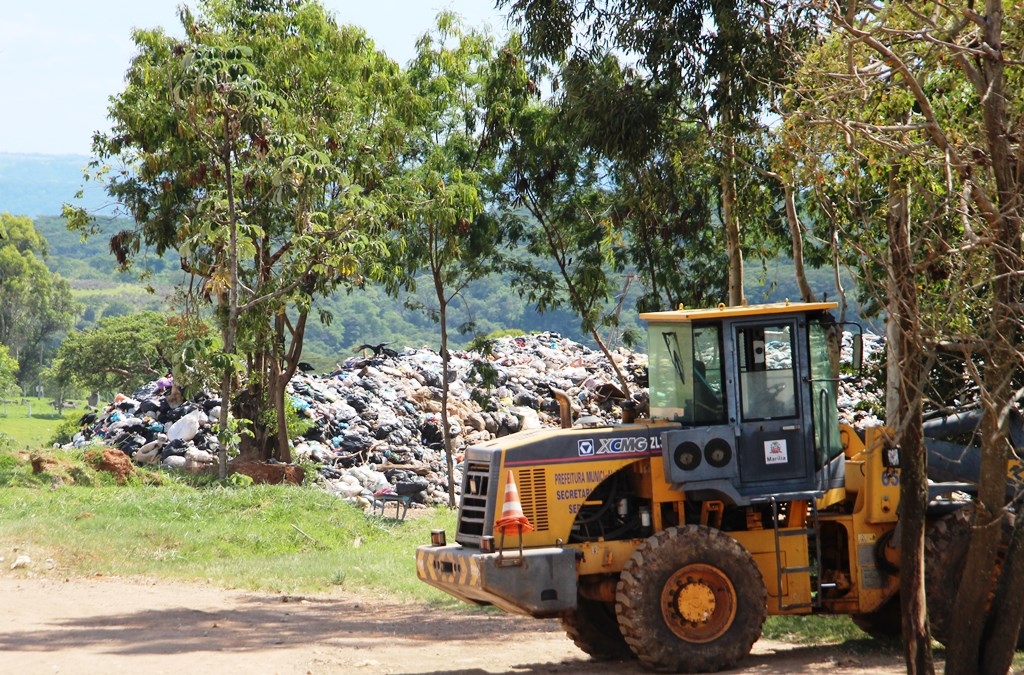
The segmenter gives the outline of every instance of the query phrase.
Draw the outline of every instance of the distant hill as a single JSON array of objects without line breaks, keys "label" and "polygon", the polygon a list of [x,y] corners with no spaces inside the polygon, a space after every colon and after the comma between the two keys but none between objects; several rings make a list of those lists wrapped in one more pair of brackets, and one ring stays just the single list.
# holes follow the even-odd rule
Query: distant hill
[{"label": "distant hill", "polygon": [[105,202],[103,193],[99,186],[93,183],[87,184],[84,199],[80,202],[75,202],[74,195],[83,185],[83,170],[91,159],[86,155],[51,155],[6,153],[0,152],[0,212],[33,217],[60,215],[64,202],[81,205],[91,210],[98,210]]}]

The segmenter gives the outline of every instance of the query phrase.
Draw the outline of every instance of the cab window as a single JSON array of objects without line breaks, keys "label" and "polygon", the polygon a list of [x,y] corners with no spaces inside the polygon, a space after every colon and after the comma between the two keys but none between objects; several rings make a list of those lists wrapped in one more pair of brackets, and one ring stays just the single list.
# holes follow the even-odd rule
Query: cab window
[{"label": "cab window", "polygon": [[794,417],[798,414],[794,365],[793,329],[790,324],[738,328],[736,333],[741,401],[741,415],[744,420],[756,420]]}]

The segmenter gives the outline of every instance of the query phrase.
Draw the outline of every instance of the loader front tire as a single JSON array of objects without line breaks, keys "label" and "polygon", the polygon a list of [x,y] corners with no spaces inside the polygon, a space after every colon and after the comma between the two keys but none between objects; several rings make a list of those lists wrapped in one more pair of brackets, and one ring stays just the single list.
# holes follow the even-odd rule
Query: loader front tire
[{"label": "loader front tire", "polygon": [[761,574],[750,553],[734,539],[721,531],[702,526],[689,525],[666,529],[649,538],[638,546],[622,570],[616,591],[616,611],[623,638],[637,657],[646,667],[659,672],[711,672],[730,667],[746,656],[761,633],[766,614],[767,593]]},{"label": "loader front tire", "polygon": [[898,594],[890,598],[878,609],[869,613],[854,614],[850,617],[855,625],[873,638],[892,640],[901,638],[902,631],[900,598]]},{"label": "loader front tire", "polygon": [[577,647],[594,659],[602,661],[629,658],[633,658],[633,654],[625,641],[619,628],[613,603],[587,599],[580,597],[577,602],[577,608],[575,612],[560,619],[561,624],[567,635]]}]

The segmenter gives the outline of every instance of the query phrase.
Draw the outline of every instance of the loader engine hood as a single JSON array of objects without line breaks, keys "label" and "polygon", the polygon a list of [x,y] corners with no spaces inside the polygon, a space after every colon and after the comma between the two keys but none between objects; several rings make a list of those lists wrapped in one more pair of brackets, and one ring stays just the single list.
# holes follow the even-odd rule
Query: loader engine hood
[{"label": "loader engine hood", "polygon": [[481,537],[494,534],[495,514],[500,511],[507,472],[513,470],[523,511],[538,535],[547,534],[552,526],[552,513],[571,514],[578,510],[596,485],[626,464],[644,458],[661,456],[663,433],[679,426],[669,422],[649,422],[626,425],[594,428],[548,429],[521,432],[468,448],[464,457],[461,501],[455,541],[463,545],[478,546]]}]

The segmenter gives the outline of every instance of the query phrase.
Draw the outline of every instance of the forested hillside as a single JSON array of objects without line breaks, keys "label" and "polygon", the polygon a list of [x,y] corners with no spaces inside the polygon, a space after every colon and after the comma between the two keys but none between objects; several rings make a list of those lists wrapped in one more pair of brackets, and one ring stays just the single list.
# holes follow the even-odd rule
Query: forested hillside
[{"label": "forested hillside", "polygon": [[[127,222],[106,221],[102,234],[84,240],[76,233],[68,232],[65,222],[58,214],[64,201],[74,201],[75,192],[81,187],[81,170],[89,159],[81,156],[53,156],[0,153],[0,211],[33,217],[36,227],[49,243],[48,268],[69,281],[75,298],[85,308],[76,325],[83,330],[105,316],[116,316],[142,310],[173,310],[173,291],[184,277],[176,258],[147,256],[139,269],[152,273],[141,281],[136,274],[119,273],[108,245],[109,235],[126,226]],[[386,342],[396,346],[437,346],[438,325],[425,312],[407,308],[408,297],[392,298],[381,288],[372,284],[339,292],[317,303],[334,318],[328,326],[316,321],[309,326],[304,359],[324,370],[353,353],[361,344]],[[454,305],[452,326],[474,325],[467,333],[453,335],[456,346],[464,346],[476,336],[502,330],[555,331],[588,345],[592,341],[580,331],[578,319],[562,309],[542,315],[513,291],[507,279],[491,276],[473,283]],[[748,280],[748,295],[753,303],[799,297],[788,260],[780,259],[769,262]],[[638,291],[633,285],[619,315],[624,329],[639,329],[634,301]],[[811,270],[812,285],[833,299],[836,295],[830,270]],[[93,210],[101,206],[103,197],[94,190],[85,201]],[[431,306],[428,295],[421,293],[424,306]],[[611,344],[621,344],[618,335],[611,335]]]},{"label": "forested hillside", "polygon": [[[117,222],[106,223],[104,235],[96,235],[83,242],[77,234],[68,232],[61,217],[45,217],[35,219],[36,227],[49,241],[49,268],[69,281],[77,300],[86,307],[77,327],[86,328],[101,318],[147,309],[171,311],[174,290],[184,277],[174,258],[147,257],[144,266],[153,274],[142,282],[135,275],[118,273],[106,239],[120,227]],[[361,344],[386,342],[395,346],[436,347],[438,327],[426,312],[407,308],[408,297],[390,298],[379,285],[371,285],[338,292],[317,303],[334,317],[328,326],[315,321],[309,326],[304,359],[325,370],[355,351]],[[588,345],[591,341],[580,331],[578,319],[562,309],[542,315],[515,293],[507,279],[491,275],[472,284],[454,306],[453,327],[472,322],[476,326],[467,333],[454,336],[455,345],[464,346],[475,337],[502,330],[554,331]],[[747,291],[752,303],[799,298],[789,261],[780,259],[767,262],[759,275],[753,275]],[[633,286],[620,313],[622,328],[640,329],[634,302],[638,290]],[[830,270],[811,270],[812,284],[833,299],[836,295]],[[423,305],[430,307],[428,294],[421,292]],[[615,335],[611,344],[622,344]]]}]

